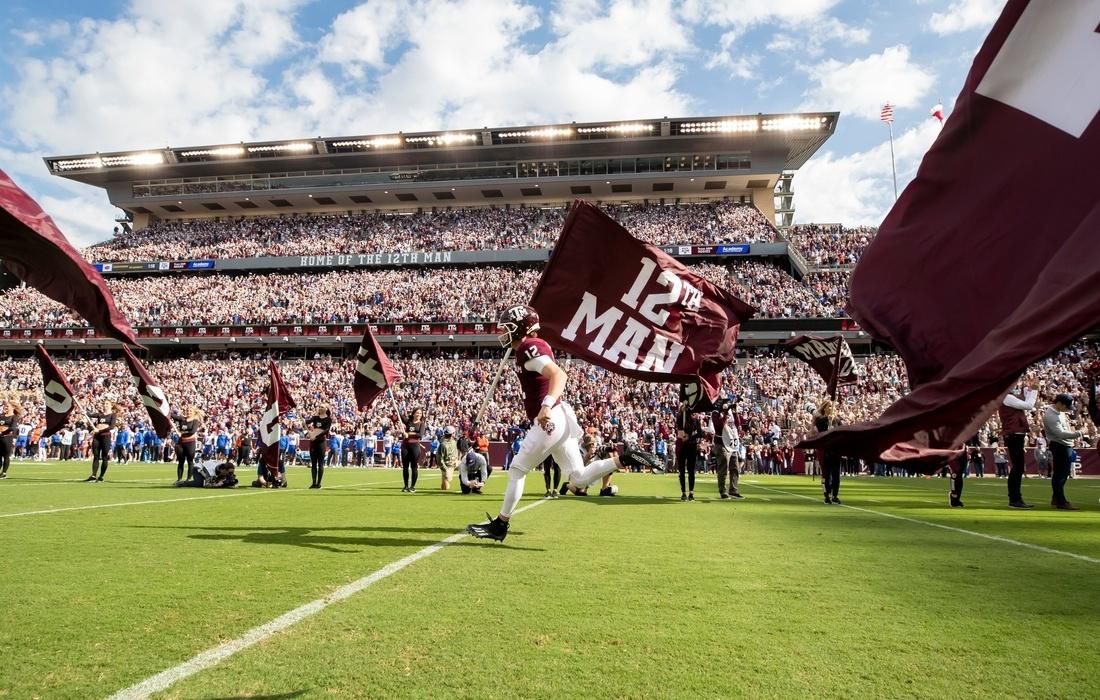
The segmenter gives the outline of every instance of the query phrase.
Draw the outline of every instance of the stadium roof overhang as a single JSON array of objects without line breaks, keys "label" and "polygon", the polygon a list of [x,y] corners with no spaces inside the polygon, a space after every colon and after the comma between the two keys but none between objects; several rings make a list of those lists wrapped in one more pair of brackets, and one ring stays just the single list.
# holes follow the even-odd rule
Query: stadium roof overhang
[{"label": "stadium roof overhang", "polygon": [[165,216],[252,214],[268,211],[399,208],[556,201],[577,197],[612,198],[722,196],[772,188],[780,172],[800,168],[836,130],[838,112],[697,117],[322,138],[49,157],[44,160],[54,175],[105,188],[112,203],[133,212]]}]

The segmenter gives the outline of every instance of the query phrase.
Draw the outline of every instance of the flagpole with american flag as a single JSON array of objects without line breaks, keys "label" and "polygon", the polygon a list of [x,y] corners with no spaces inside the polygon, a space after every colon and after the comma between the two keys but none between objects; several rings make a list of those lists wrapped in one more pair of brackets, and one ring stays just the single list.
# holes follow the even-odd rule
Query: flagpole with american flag
[{"label": "flagpole with american flag", "polygon": [[891,167],[892,171],[893,185],[895,200],[896,201],[898,197],[896,177],[896,172],[894,156],[893,139],[892,124],[894,120],[893,115],[893,107],[889,102],[883,105],[880,114],[880,120],[888,125],[890,138]]}]

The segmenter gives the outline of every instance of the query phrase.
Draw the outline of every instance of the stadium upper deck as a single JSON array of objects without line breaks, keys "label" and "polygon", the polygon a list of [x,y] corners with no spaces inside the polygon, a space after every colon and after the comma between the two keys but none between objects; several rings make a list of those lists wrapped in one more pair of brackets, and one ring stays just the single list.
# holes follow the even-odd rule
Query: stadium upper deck
[{"label": "stadium upper deck", "polygon": [[318,212],[413,210],[500,205],[545,205],[583,197],[600,201],[685,200],[724,197],[755,204],[773,223],[788,224],[794,207],[789,186],[776,197],[775,189],[784,173],[801,167],[836,130],[838,112],[739,116],[692,117],[321,138],[48,157],[44,161],[55,175],[105,188],[111,203],[132,214],[137,230],[154,220]]}]

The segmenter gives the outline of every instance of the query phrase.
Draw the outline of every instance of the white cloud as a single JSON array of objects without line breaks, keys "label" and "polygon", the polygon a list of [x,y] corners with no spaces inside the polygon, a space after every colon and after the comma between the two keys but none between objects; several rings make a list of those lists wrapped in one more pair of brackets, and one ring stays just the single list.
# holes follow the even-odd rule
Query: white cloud
[{"label": "white cloud", "polygon": [[48,51],[18,59],[14,77],[0,92],[0,123],[4,128],[5,167],[27,171],[27,186],[72,237],[85,244],[110,232],[114,212],[101,191],[48,176],[40,155],[220,143],[321,134],[330,135],[647,116],[686,113],[691,100],[675,87],[682,70],[677,60],[696,51],[688,28],[670,0],[615,0],[608,5],[586,1],[561,4],[550,14],[550,39],[532,43],[531,32],[543,22],[539,9],[520,0],[369,0],[335,18],[328,32],[310,46],[299,37],[296,13],[303,0],[239,0],[211,3],[200,0],[134,0],[121,16],[106,20],[85,19],[45,29],[50,39],[65,31],[67,39]]},{"label": "white cloud", "polygon": [[805,94],[800,110],[836,110],[865,119],[877,119],[882,104],[888,102],[897,107],[919,106],[935,81],[935,76],[931,72],[912,63],[908,47],[903,44],[887,48],[883,52],[847,63],[831,59],[802,68],[817,84]]},{"label": "white cloud", "polygon": [[378,68],[384,65],[385,52],[399,43],[405,35],[403,20],[412,9],[411,4],[402,0],[370,0],[336,17],[332,31],[320,42],[320,58],[323,62],[342,64],[343,68],[358,76],[362,76],[362,65]]},{"label": "white cloud", "polygon": [[957,0],[948,7],[946,11],[933,13],[929,21],[929,28],[935,33],[941,36],[976,29],[986,30],[990,28],[999,15],[1005,4],[1005,0]]},{"label": "white cloud", "polygon": [[[878,225],[894,203],[889,141],[885,140],[868,150],[840,156],[830,151],[816,155],[796,173],[794,181],[796,219],[798,223],[843,223],[847,225]],[[939,134],[940,124],[932,119],[927,119],[893,139],[899,194],[913,177],[925,153]]]}]

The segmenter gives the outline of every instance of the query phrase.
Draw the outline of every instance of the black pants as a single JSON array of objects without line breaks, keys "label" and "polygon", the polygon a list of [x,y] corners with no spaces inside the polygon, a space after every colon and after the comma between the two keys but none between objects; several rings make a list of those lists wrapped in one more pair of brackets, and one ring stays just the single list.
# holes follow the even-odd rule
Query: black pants
[{"label": "black pants", "polygon": [[960,500],[963,491],[964,479],[968,463],[968,458],[965,452],[957,459],[954,469],[952,471],[952,485],[950,495],[952,501]]},{"label": "black pants", "polygon": [[1065,484],[1070,475],[1072,466],[1070,459],[1071,448],[1061,443],[1051,442],[1050,447],[1053,458],[1053,468],[1051,480],[1053,501],[1054,505],[1068,504],[1064,491]]},{"label": "black pants", "polygon": [[[545,460],[542,465],[545,485],[547,491],[559,488],[561,477],[561,470],[559,465],[550,457]],[[551,472],[553,472],[553,486],[551,486]]]},{"label": "black pants", "polygon": [[[694,492],[696,473],[696,465],[698,461],[698,452],[696,448],[685,446],[677,456],[677,462],[679,481],[682,493],[689,491]],[[687,477],[687,486],[685,489],[685,472]]]},{"label": "black pants", "polygon": [[1025,443],[1026,435],[1022,433],[1012,433],[1005,438],[1006,445],[1011,466],[1008,475],[1008,497],[1010,503],[1022,502],[1022,481],[1025,469]]},{"label": "black pants", "polygon": [[415,488],[418,477],[418,467],[421,454],[421,443],[415,443],[402,444],[401,451],[402,473],[404,486],[407,488]]},{"label": "black pants", "polygon": [[92,461],[91,474],[102,479],[106,472],[110,458],[110,436],[109,432],[93,434],[92,443]]},{"label": "black pants", "polygon": [[177,448],[177,481],[184,479],[184,463],[187,462],[187,469],[186,474],[190,475],[194,469],[194,465],[196,450],[196,442],[180,442]]},{"label": "black pants", "polygon": [[841,475],[842,460],[839,456],[827,453],[824,453],[821,458],[822,462],[822,478],[823,496],[835,499],[838,497]]},{"label": "black pants", "polygon": [[6,473],[10,465],[10,460],[13,450],[13,443],[10,437],[0,438],[0,473]]},{"label": "black pants", "polygon": [[326,451],[326,447],[323,439],[319,441],[311,441],[309,451],[311,463],[311,475],[313,484],[320,485],[324,474]]}]

